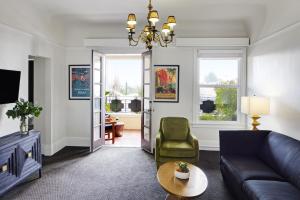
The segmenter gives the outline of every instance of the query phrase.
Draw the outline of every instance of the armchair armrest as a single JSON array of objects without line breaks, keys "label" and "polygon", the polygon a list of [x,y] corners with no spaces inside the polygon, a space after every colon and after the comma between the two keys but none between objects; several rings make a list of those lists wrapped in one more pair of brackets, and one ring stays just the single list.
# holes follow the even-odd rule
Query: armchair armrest
[{"label": "armchair armrest", "polygon": [[188,142],[192,144],[195,149],[199,150],[199,145],[198,140],[193,134],[189,134],[188,138]]},{"label": "armchair armrest", "polygon": [[261,131],[239,130],[235,131],[231,130],[227,131],[219,131],[220,151],[220,155],[238,155],[251,156],[256,155],[259,150],[263,144],[266,136],[268,135],[270,131],[263,130]]},{"label": "armchair armrest", "polygon": [[160,130],[156,136],[156,142],[155,155],[155,159],[158,160],[159,154],[161,143],[162,142],[161,139],[161,133]]}]

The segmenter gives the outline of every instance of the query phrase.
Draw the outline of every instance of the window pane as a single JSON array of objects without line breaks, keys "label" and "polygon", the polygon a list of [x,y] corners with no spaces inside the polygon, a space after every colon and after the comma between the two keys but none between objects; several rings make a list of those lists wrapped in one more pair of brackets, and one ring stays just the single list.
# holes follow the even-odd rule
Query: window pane
[{"label": "window pane", "polygon": [[100,83],[100,71],[98,70],[94,70],[94,81],[93,79],[94,83]]},{"label": "window pane", "polygon": [[148,85],[144,85],[144,96],[145,98],[149,98],[150,96],[150,86]]},{"label": "window pane", "polygon": [[218,121],[237,121],[237,88],[210,88],[200,87],[200,113],[199,120]]},{"label": "window pane", "polygon": [[94,88],[94,97],[100,97],[100,85],[96,85],[95,83]]},{"label": "window pane", "polygon": [[199,58],[199,64],[200,68],[199,73],[200,80],[199,81],[200,84],[217,85],[225,84],[228,85],[236,85],[238,82],[238,68],[239,64],[238,59],[203,59]]},{"label": "window pane", "polygon": [[144,127],[144,140],[149,141],[150,141],[150,136],[149,131],[150,133],[149,128],[145,127]]}]

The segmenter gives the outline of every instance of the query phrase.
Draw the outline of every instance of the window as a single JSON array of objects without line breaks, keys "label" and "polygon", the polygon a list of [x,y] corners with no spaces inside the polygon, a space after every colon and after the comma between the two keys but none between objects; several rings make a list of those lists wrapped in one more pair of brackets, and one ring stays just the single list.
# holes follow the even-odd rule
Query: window
[{"label": "window", "polygon": [[244,69],[244,60],[243,51],[239,50],[203,50],[198,53],[197,61],[196,78],[195,96],[194,121],[197,123],[236,123],[241,121],[240,110],[239,106],[241,94],[244,93],[244,77],[242,81]]}]

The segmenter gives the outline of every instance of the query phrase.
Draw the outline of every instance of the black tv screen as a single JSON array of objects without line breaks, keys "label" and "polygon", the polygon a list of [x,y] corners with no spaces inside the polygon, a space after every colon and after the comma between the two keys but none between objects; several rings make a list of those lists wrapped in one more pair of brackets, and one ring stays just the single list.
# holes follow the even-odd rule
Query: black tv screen
[{"label": "black tv screen", "polygon": [[19,92],[20,80],[21,72],[19,71],[6,70],[0,69],[0,104],[13,103],[17,101],[18,99]]}]

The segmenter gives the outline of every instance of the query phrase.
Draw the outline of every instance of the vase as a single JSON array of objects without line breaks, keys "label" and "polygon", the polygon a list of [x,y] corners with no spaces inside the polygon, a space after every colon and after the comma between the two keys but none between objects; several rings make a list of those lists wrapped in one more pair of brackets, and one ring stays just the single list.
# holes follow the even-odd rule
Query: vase
[{"label": "vase", "polygon": [[20,133],[23,134],[27,134],[28,133],[28,129],[27,118],[22,118],[20,121]]},{"label": "vase", "polygon": [[175,171],[175,177],[183,180],[189,179],[190,175],[190,172],[180,172],[176,170]]}]

